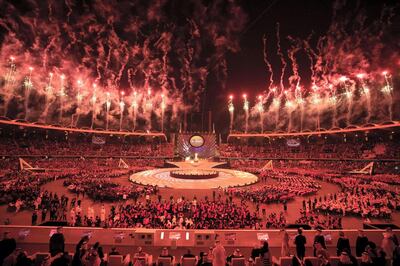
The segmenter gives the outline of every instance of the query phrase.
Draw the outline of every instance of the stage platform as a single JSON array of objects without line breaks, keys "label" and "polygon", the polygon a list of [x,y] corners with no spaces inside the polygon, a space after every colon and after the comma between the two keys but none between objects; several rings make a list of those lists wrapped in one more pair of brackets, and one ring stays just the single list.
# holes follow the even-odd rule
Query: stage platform
[{"label": "stage platform", "polygon": [[209,168],[213,168],[222,165],[226,164],[226,162],[215,162],[204,160],[199,160],[198,162],[188,161],[175,162],[173,161],[167,161],[168,164],[174,165],[178,167],[179,168],[185,169],[190,168],[202,169]]},{"label": "stage platform", "polygon": [[[236,170],[212,168],[226,163],[224,162],[219,162],[201,161],[197,162],[167,162],[178,167],[179,168],[166,168],[149,170],[136,173],[130,176],[130,181],[138,184],[180,189],[205,189],[235,187],[249,185],[258,182],[258,177],[250,173]],[[198,171],[214,171],[218,172],[218,176],[214,178],[202,179],[189,179],[175,178],[171,176],[171,171],[176,171],[177,169],[184,170],[184,169],[188,170],[192,169]]]}]

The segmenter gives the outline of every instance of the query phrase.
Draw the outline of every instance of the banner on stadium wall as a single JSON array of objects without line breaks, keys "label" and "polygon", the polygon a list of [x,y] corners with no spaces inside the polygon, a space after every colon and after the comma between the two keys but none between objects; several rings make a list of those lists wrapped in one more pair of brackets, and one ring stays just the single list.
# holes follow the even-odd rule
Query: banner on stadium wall
[{"label": "banner on stadium wall", "polygon": [[287,146],[292,147],[297,147],[301,145],[299,144],[301,144],[299,139],[287,139]]},{"label": "banner on stadium wall", "polygon": [[268,233],[257,233],[257,239],[260,241],[267,241],[269,240],[269,236]]},{"label": "banner on stadium wall", "polygon": [[119,168],[128,169],[129,167],[129,165],[121,158],[120,158],[118,166]]},{"label": "banner on stadium wall", "polygon": [[225,241],[236,241],[236,233],[225,233]]},{"label": "banner on stadium wall", "polygon": [[99,136],[92,136],[92,143],[95,144],[100,145],[104,145],[106,142],[105,137]]}]

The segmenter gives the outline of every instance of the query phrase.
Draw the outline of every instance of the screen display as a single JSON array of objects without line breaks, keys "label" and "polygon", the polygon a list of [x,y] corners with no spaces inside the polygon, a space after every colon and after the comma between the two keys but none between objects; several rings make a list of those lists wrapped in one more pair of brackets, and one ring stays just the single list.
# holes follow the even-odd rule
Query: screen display
[{"label": "screen display", "polygon": [[194,135],[190,137],[189,142],[191,146],[196,148],[199,147],[203,146],[204,144],[204,138],[202,136],[198,135]]}]

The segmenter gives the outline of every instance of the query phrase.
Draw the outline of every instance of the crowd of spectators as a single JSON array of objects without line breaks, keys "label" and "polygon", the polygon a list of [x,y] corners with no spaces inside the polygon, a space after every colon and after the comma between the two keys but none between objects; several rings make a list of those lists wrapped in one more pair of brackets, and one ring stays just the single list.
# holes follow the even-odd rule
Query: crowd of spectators
[{"label": "crowd of spectators", "polygon": [[[216,239],[214,245],[209,247],[206,251],[200,251],[199,257],[194,255],[189,248],[182,256],[180,260],[175,257],[168,247],[163,247],[160,253],[156,252],[150,247],[147,253],[140,245],[134,253],[123,256],[115,246],[107,254],[100,243],[88,244],[97,240],[87,235],[83,235],[75,247],[73,255],[68,252],[65,244],[66,240],[62,228],[58,227],[56,231],[51,236],[49,242],[49,252],[43,257],[33,255],[29,256],[27,252],[17,247],[17,241],[6,231],[0,243],[0,264],[8,266],[29,266],[34,265],[55,266],[80,265],[97,266],[106,265],[113,255],[122,259],[123,265],[153,265],[162,265],[166,263],[172,265],[182,264],[184,259],[191,259],[199,266],[219,266],[234,265],[233,260],[242,260],[243,265],[251,266],[259,264],[266,265],[280,265],[279,259],[272,255],[268,241],[264,240],[261,246],[257,245],[251,250],[251,254],[247,261],[239,248],[234,248],[232,253],[228,253],[218,237]],[[354,265],[368,266],[399,265],[400,259],[400,249],[398,237],[391,229],[387,227],[379,244],[370,240],[361,229],[355,241],[355,252],[351,248],[351,243],[343,231],[339,231],[337,239],[332,239],[331,235],[323,230],[317,229],[313,239],[309,239],[303,233],[303,229],[299,228],[291,243],[288,231],[282,230],[281,248],[280,257],[285,257],[291,259],[291,265],[315,265],[324,266],[331,265],[331,259],[336,259],[335,265]],[[336,250],[331,254],[327,247],[328,241],[335,241]],[[307,252],[306,245],[310,241],[313,245],[313,252]],[[290,246],[294,246],[295,251],[292,255]]]},{"label": "crowd of spectators", "polygon": [[220,153],[222,157],[260,158],[265,158],[276,159],[280,158],[293,159],[344,159],[348,158],[355,159],[386,159],[399,158],[400,154],[400,143],[396,140],[383,140],[379,139],[359,140],[345,141],[337,139],[332,140],[328,139],[321,139],[317,141],[304,139],[287,139],[283,138],[272,140],[266,143],[258,143],[232,142],[220,145]]},{"label": "crowd of spectators", "polygon": [[296,220],[295,223],[298,224],[307,225],[311,227],[309,228],[316,229],[320,228],[325,229],[342,229],[342,218],[340,217],[333,216],[331,215],[323,216],[317,213],[310,213],[312,212],[306,213],[305,211],[301,211],[301,217]]},{"label": "crowd of spectators", "polygon": [[13,211],[17,212],[23,209],[34,209],[34,202],[40,195],[42,193],[41,186],[46,183],[58,178],[64,178],[72,174],[64,172],[46,173],[40,173],[21,172],[10,175],[8,175],[7,178],[0,182],[0,204],[8,204],[9,211]]},{"label": "crowd of spectators", "polygon": [[167,200],[139,202],[135,204],[120,205],[112,209],[106,221],[108,227],[134,227],[157,228],[165,228],[169,229],[174,228],[199,229],[233,229],[254,228],[259,219],[256,213],[251,211],[245,203],[237,204],[228,200],[222,201],[196,200],[198,199],[189,200],[182,198],[166,201]]},{"label": "crowd of spectators", "polygon": [[289,174],[277,171],[270,171],[267,173],[265,172],[260,174],[261,178],[266,177],[276,179],[276,183],[259,186],[256,186],[248,188],[233,188],[229,189],[229,192],[236,196],[254,203],[261,203],[265,204],[281,202],[291,200],[298,196],[306,196],[314,194],[321,188],[321,185],[310,177],[302,174]]},{"label": "crowd of spectators", "polygon": [[278,229],[285,228],[287,224],[287,220],[283,212],[281,212],[278,214],[274,212],[273,212],[267,216],[265,220],[265,229]]},{"label": "crowd of spectators", "polygon": [[134,156],[173,157],[173,146],[169,143],[154,139],[148,140],[135,138],[110,136],[80,135],[71,135],[67,137],[63,134],[55,136],[49,136],[42,134],[25,133],[23,134],[3,134],[0,140],[0,155],[7,155],[12,154],[20,156],[104,156],[106,157],[111,155],[116,156]]},{"label": "crowd of spectators", "polygon": [[343,177],[339,178],[330,178],[331,182],[335,183],[341,186],[342,192],[324,199],[316,203],[314,207],[318,212],[325,213],[339,214],[343,216],[350,215],[360,216],[364,218],[379,218],[390,219],[393,210],[397,210],[400,206],[400,194],[397,192],[398,188],[394,189],[384,182],[371,182],[367,179],[350,177]]},{"label": "crowd of spectators", "polygon": [[113,181],[113,178],[122,176],[134,172],[154,168],[155,165],[159,165],[164,161],[153,159],[138,159],[139,162],[127,161],[134,166],[125,165],[129,168],[122,167],[118,167],[118,160],[106,159],[88,160],[76,158],[65,158],[61,159],[46,159],[28,160],[31,166],[35,168],[22,171],[13,168],[18,164],[18,160],[5,159],[4,167],[8,167],[9,171],[0,178],[0,204],[8,204],[8,211],[17,212],[27,209],[34,210],[32,220],[36,222],[41,213],[45,218],[47,213],[54,209],[58,210],[57,214],[50,215],[50,219],[62,219],[63,215],[67,210],[62,209],[58,209],[58,197],[48,201],[52,203],[48,205],[46,199],[49,193],[42,188],[43,185],[54,180],[63,179],[63,183],[69,190],[77,195],[77,197],[86,195],[96,201],[116,201],[120,200],[133,199],[137,200],[140,196],[145,195],[153,194],[157,192],[157,188],[149,186],[139,186],[132,184],[128,186],[123,186]]}]

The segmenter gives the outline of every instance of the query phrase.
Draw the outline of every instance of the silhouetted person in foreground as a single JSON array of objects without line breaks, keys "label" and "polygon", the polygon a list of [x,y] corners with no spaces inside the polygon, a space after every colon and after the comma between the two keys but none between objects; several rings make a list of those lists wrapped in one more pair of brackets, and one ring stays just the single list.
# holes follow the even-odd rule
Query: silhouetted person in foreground
[{"label": "silhouetted person in foreground", "polygon": [[305,251],[306,237],[302,235],[303,230],[301,229],[303,228],[299,228],[298,230],[298,234],[295,238],[294,243],[296,246],[296,253],[298,258],[303,259],[305,256]]},{"label": "silhouetted person in foreground", "polygon": [[0,242],[0,265],[4,265],[3,264],[4,259],[12,253],[16,248],[16,243],[15,239],[10,237],[10,233],[7,231],[5,232],[4,233],[3,238]]},{"label": "silhouetted person in foreground", "polygon": [[57,231],[57,232],[53,234],[50,238],[49,245],[49,251],[52,257],[58,254],[59,253],[64,253],[65,245],[65,240],[64,236],[62,232],[62,228],[58,226]]},{"label": "silhouetted person in foreground", "polygon": [[363,231],[364,230],[359,230],[359,232],[358,236],[356,240],[356,255],[357,257],[361,257],[362,254],[365,250],[369,242],[368,238],[365,235]]}]

